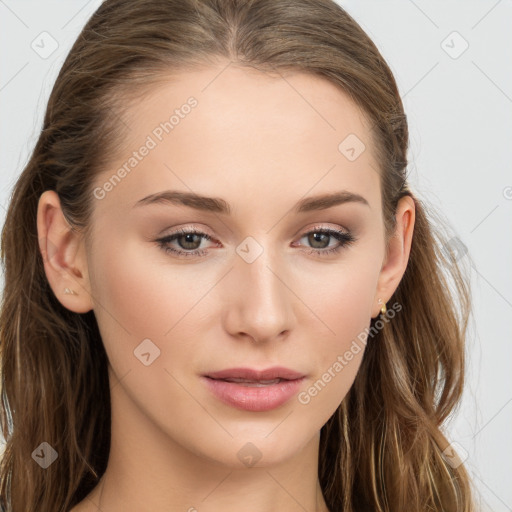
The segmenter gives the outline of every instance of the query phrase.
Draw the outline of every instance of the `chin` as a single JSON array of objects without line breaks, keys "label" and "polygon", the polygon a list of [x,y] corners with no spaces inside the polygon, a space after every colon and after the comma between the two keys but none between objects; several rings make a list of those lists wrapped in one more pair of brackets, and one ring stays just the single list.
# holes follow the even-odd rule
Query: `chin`
[{"label": "chin", "polygon": [[[304,437],[298,438],[290,435],[286,432],[279,433],[279,423],[275,423],[270,429],[262,431],[261,427],[253,429],[247,427],[224,443],[216,446],[222,449],[222,453],[216,453],[214,457],[220,463],[234,469],[241,469],[253,467],[265,468],[275,466],[286,462],[302,451],[304,447],[311,439]],[[318,439],[313,434],[313,439]]]}]

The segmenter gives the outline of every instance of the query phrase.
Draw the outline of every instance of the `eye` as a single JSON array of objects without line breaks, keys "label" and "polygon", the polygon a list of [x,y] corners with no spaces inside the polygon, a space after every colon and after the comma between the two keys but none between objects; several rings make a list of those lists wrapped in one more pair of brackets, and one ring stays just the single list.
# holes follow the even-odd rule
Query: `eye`
[{"label": "eye", "polygon": [[[202,238],[203,239],[210,241],[211,237],[205,233],[197,231],[180,229],[174,233],[166,236],[157,240],[156,241],[161,249],[168,253],[171,253],[181,257],[198,256],[206,255],[208,253],[203,249],[199,249]],[[179,241],[179,246],[186,250],[175,249],[171,247],[170,243],[176,240]]]},{"label": "eye", "polygon": [[[208,250],[200,248],[202,240],[212,241],[212,239],[208,234],[198,231],[181,229],[176,232],[156,240],[160,248],[167,253],[173,254],[179,257],[184,257],[197,256],[202,257],[208,255]],[[308,242],[314,246],[306,253],[323,256],[337,253],[343,248],[355,242],[356,238],[349,232],[321,227],[317,227],[304,234],[301,238],[307,238]],[[328,241],[333,238],[339,242],[335,246],[329,247]],[[170,243],[177,241],[179,249],[171,246]]]},{"label": "eye", "polygon": [[[355,242],[356,238],[349,232],[341,231],[341,230],[318,227],[304,234],[301,238],[306,238],[313,248],[307,253],[322,256],[338,253],[342,249]],[[333,238],[338,241],[337,245],[331,247],[326,249],[330,245],[325,245],[325,242]]]}]

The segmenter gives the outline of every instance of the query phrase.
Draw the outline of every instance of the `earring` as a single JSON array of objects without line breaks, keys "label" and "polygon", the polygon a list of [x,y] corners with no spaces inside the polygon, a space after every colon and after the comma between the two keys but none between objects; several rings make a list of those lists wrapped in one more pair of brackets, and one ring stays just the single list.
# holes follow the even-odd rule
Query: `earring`
[{"label": "earring", "polygon": [[65,294],[78,295],[75,291],[68,288],[65,288],[64,292]]},{"label": "earring", "polygon": [[379,298],[378,301],[379,304],[382,304],[381,311],[380,309],[381,314],[385,314],[387,310],[385,303],[382,302],[382,299]]}]

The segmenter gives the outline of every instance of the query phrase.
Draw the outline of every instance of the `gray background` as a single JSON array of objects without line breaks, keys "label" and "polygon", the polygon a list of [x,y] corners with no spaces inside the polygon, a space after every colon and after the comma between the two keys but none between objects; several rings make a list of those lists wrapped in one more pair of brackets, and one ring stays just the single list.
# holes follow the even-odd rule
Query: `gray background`
[{"label": "gray background", "polygon": [[[410,131],[409,173],[413,190],[446,216],[452,232],[468,249],[471,260],[474,308],[468,339],[468,382],[462,406],[446,427],[448,437],[457,444],[475,481],[481,510],[512,511],[512,377],[511,366],[512,270],[512,4],[511,0],[485,1],[354,1],[339,2],[363,27],[378,46],[395,74],[408,116]],[[100,4],[100,0],[0,0],[0,132],[1,150],[0,169],[0,221],[2,225],[11,189],[28,158],[40,129],[48,95],[65,56],[87,19]],[[49,56],[52,49],[52,44],[59,45]]]}]

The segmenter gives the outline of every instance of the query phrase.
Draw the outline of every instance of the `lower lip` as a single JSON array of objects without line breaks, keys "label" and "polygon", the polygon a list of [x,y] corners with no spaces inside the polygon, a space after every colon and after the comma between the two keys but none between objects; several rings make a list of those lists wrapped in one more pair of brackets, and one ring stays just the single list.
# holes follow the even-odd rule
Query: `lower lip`
[{"label": "lower lip", "polygon": [[297,393],[305,377],[293,380],[284,380],[278,383],[262,386],[249,386],[222,380],[218,380],[207,377],[202,377],[206,384],[215,396],[225,403],[239,409],[257,412],[272,410],[284,404]]}]

